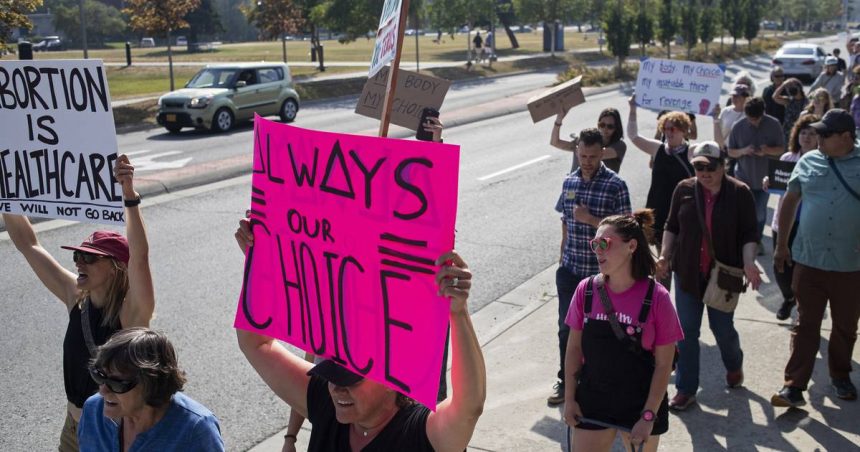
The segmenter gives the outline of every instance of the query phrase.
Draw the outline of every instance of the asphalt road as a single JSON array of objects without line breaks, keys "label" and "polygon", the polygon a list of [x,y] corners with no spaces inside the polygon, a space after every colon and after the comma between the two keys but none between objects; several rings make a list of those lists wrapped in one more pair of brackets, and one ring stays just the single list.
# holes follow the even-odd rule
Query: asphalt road
[{"label": "asphalt road", "polygon": [[[248,178],[222,182],[165,198],[145,200],[143,209],[151,244],[151,259],[159,303],[152,327],[166,331],[178,348],[181,365],[188,371],[187,393],[213,410],[219,418],[229,450],[245,450],[286,425],[287,406],[275,398],[247,364],[237,346],[232,325],[242,273],[242,258],[231,236],[239,217],[249,203]],[[460,190],[457,227],[457,246],[474,269],[473,312],[556,262],[561,228],[553,208],[570,161],[570,154],[549,147],[550,120],[534,125],[525,112],[446,129],[446,142],[461,144]],[[4,336],[0,346],[0,451],[54,450],[64,415],[65,399],[62,386],[61,345],[67,321],[66,311],[37,280],[9,241],[0,238],[0,260],[5,264],[1,283],[7,300],[0,308]],[[192,132],[176,139],[157,130],[120,136],[121,149],[128,151],[134,146],[173,146],[192,159],[214,159],[251,149],[250,127],[224,136],[198,136]],[[375,127],[374,120],[354,117],[348,100],[306,109],[300,113],[298,126],[348,132]],[[482,101],[551,80],[548,74],[494,79],[490,84],[455,88],[450,101],[477,108]],[[564,134],[595,125],[598,112],[609,106],[619,108],[626,121],[626,93],[615,91],[593,96],[569,115],[562,129]],[[620,174],[628,182],[634,207],[643,206],[650,178],[645,154],[630,147]],[[60,250],[59,245],[78,244],[94,227],[75,224],[41,232],[39,236],[44,246],[72,270],[71,254]],[[655,114],[640,110],[640,130],[646,135],[654,133]],[[758,78],[765,74],[767,59],[760,59],[746,66]],[[699,140],[713,136],[709,120],[700,120]]]}]

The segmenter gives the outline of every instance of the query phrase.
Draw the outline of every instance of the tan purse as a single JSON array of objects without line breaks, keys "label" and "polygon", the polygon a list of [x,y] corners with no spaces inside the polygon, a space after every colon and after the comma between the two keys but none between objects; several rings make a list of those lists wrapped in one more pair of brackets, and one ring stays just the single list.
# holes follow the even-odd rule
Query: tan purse
[{"label": "tan purse", "polygon": [[695,190],[694,194],[699,222],[708,246],[708,250],[712,260],[711,268],[707,286],[702,300],[704,304],[720,311],[730,313],[736,309],[740,294],[746,291],[747,285],[743,268],[734,267],[724,264],[717,260],[711,238],[704,219],[704,215],[699,198],[699,191],[698,182],[695,182]]}]

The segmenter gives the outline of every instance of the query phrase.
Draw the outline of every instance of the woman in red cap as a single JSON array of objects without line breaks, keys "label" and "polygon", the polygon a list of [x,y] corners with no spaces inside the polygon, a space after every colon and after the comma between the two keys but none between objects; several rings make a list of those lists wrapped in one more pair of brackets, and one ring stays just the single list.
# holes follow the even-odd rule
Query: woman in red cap
[{"label": "woman in red cap", "polygon": [[77,274],[66,269],[40,244],[28,219],[23,216],[2,214],[10,238],[40,280],[68,309],[69,320],[63,344],[63,369],[68,408],[65,424],[61,433],[59,452],[78,451],[76,427],[80,419],[82,407],[87,398],[98,391],[98,387],[89,375],[88,365],[98,346],[104,344],[115,331],[125,328],[149,325],[155,306],[153,285],[149,266],[147,237],[139,207],[140,198],[133,185],[134,168],[124,154],[117,159],[115,170],[117,180],[121,184],[125,206],[126,232],[128,239],[119,233],[102,230],[94,232],[80,246],[62,246],[72,251]]}]

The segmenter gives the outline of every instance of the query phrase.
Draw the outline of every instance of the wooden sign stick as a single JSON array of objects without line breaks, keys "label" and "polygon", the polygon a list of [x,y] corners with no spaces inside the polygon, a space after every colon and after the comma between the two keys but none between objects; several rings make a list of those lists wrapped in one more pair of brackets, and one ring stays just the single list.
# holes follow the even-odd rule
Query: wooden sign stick
[{"label": "wooden sign stick", "polygon": [[394,98],[393,94],[395,89],[401,56],[406,22],[409,8],[409,0],[402,0],[398,29],[398,33],[395,57],[390,67],[387,81],[386,92],[379,131],[379,137],[387,137],[391,113],[391,108]]}]

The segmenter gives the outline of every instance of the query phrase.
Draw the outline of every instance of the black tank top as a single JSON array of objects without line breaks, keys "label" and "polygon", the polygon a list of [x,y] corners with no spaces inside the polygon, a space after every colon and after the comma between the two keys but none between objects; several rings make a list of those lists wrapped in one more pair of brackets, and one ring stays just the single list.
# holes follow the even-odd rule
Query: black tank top
[{"label": "black tank top", "polygon": [[[63,345],[63,368],[65,389],[68,401],[81,409],[86,399],[98,391],[98,387],[90,376],[88,368],[91,357],[84,338],[81,317],[80,302],[73,307],[69,314],[69,321]],[[89,319],[94,341],[97,346],[105,343],[118,328],[102,325],[104,311],[90,304],[88,311]]]},{"label": "black tank top", "polygon": [[654,158],[651,183],[645,207],[654,209],[655,217],[655,230],[663,231],[668,215],[674,190],[679,182],[695,175],[688,158],[689,147],[685,143],[683,151],[674,156],[666,152],[666,145],[662,144],[656,153]]}]

